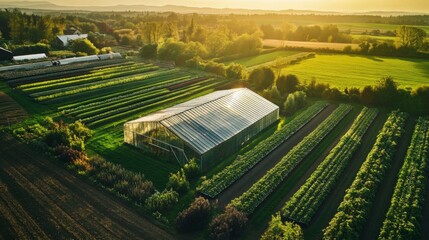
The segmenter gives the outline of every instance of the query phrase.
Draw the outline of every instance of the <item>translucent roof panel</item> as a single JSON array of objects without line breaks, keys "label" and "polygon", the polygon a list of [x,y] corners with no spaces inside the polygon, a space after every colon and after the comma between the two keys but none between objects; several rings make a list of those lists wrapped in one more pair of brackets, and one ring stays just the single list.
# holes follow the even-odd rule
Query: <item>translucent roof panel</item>
[{"label": "translucent roof panel", "polygon": [[155,113],[128,123],[133,123],[151,121],[149,122],[158,121],[179,137],[198,153],[203,154],[223,142],[229,139],[267,115],[278,109],[277,106],[248,89],[244,88],[240,88],[231,90],[217,91],[212,93],[175,106]]}]

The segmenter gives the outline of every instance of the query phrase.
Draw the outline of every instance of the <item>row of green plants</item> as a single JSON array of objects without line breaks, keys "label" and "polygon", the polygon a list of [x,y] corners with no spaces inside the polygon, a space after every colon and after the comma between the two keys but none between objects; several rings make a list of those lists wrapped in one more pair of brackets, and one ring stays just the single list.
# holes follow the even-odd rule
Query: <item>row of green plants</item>
[{"label": "row of green plants", "polygon": [[105,100],[94,102],[87,104],[82,104],[74,108],[67,109],[63,111],[64,113],[71,114],[78,117],[84,117],[89,113],[93,111],[98,111],[106,107],[121,106],[133,103],[155,96],[159,94],[168,94],[170,91],[166,87],[177,82],[182,82],[187,81],[191,78],[188,75],[183,77],[170,79],[153,84],[146,85],[147,87],[143,88],[143,87],[136,91],[107,99]]},{"label": "row of green plants", "polygon": [[83,107],[87,105],[91,107],[90,103],[95,105],[104,103],[110,101],[115,101],[111,99],[117,99],[126,98],[129,94],[133,94],[140,91],[145,91],[151,88],[151,87],[155,87],[171,81],[173,82],[185,78],[190,78],[191,75],[183,72],[175,71],[169,71],[166,73],[162,71],[158,71],[158,75],[152,77],[140,83],[135,85],[118,88],[110,89],[107,91],[103,91],[101,95],[93,94],[91,98],[80,99],[77,101],[67,102],[66,104],[62,103],[63,105],[58,107],[58,109],[63,111],[69,109],[79,109],[79,107],[85,108]]},{"label": "row of green plants", "polygon": [[6,80],[9,85],[15,86],[24,84],[37,82],[43,80],[47,78],[58,78],[64,76],[65,72],[66,74],[75,75],[85,73],[99,69],[102,69],[107,67],[118,66],[125,64],[125,60],[121,59],[114,59],[106,61],[99,61],[80,63],[58,66],[54,67],[33,69],[29,70],[17,71],[13,71],[5,72],[1,74],[1,79]]},{"label": "row of green plants", "polygon": [[351,105],[342,104],[328,117],[312,132],[307,136],[297,145],[293,148],[271,169],[260,179],[255,183],[245,192],[240,196],[232,200],[229,205],[235,207],[239,210],[249,214],[251,214],[276,188],[295,168],[339,123],[352,109]]},{"label": "row of green plants", "polygon": [[351,186],[347,189],[343,200],[338,208],[337,212],[328,225],[323,231],[323,239],[358,239],[363,229],[363,226],[367,219],[378,188],[391,164],[394,154],[397,148],[398,142],[403,132],[404,125],[407,118],[407,114],[399,111],[393,111],[389,116],[382,129],[379,133],[373,147],[357,174]]},{"label": "row of green plants", "polygon": [[354,154],[360,145],[363,137],[367,130],[374,120],[378,113],[378,109],[372,109],[364,108],[355,120],[350,128],[334,148],[330,151],[328,155],[307,180],[282,208],[282,216],[293,221],[301,223],[308,224],[320,206],[324,201],[333,188]]},{"label": "row of green plants", "polygon": [[80,75],[73,76],[60,78],[55,78],[55,79],[37,82],[23,84],[18,87],[20,89],[31,90],[36,87],[50,85],[58,84],[59,83],[72,81],[84,78],[87,78],[112,73],[117,71],[121,71],[130,67],[144,65],[146,64],[139,64],[132,62],[127,62],[122,65],[119,65],[107,66],[104,68],[100,68],[88,71],[88,73]]},{"label": "row of green plants", "polygon": [[420,239],[421,222],[423,215],[423,207],[426,197],[425,195],[427,179],[427,167],[429,158],[429,120],[424,118],[418,118],[410,145],[402,167],[399,173],[398,179],[387,215],[380,233],[379,239]]},{"label": "row of green plants", "polygon": [[[116,78],[137,74],[143,73],[157,69],[157,67],[150,64],[136,64],[136,66],[129,66],[113,67],[118,69],[113,69],[107,70],[103,69],[96,72],[77,76],[66,78],[62,78],[53,80],[37,82],[38,85],[34,86],[22,85],[18,87],[27,93],[32,93],[41,92],[52,93],[54,89],[63,88],[69,86],[82,84],[96,82],[98,81]],[[32,85],[36,84],[35,82]]]},{"label": "row of green plants", "polygon": [[[74,94],[82,92],[96,89],[103,88],[115,85],[138,81],[142,81],[154,76],[158,73],[153,73],[141,75],[136,75],[111,79],[106,79],[101,81],[83,84],[81,85],[76,85],[47,91],[30,94],[30,96],[38,101],[42,101],[60,97]],[[140,73],[157,70],[159,67],[148,67],[150,68],[140,70],[139,69]]]},{"label": "row of green plants", "polygon": [[207,196],[213,198],[239,179],[254,166],[266,157],[271,152],[295,133],[311,120],[327,106],[327,102],[317,102],[311,106],[291,121],[283,128],[261,142],[251,150],[247,152],[243,155],[237,156],[234,162],[215,175],[210,179],[204,181],[198,186],[197,190]]},{"label": "row of green plants", "polygon": [[147,100],[151,103],[146,102],[146,105],[141,103],[138,107],[136,106],[130,107],[126,107],[117,111],[113,110],[108,113],[96,116],[91,117],[83,120],[88,121],[90,126],[97,126],[108,123],[118,120],[123,119],[134,114],[137,114],[152,108],[156,106],[161,106],[162,104],[174,102],[178,101],[181,99],[194,95],[221,85],[222,84],[226,83],[226,80],[213,80],[213,82],[209,84],[203,85],[194,85],[180,91],[172,92],[168,94],[153,99]]}]

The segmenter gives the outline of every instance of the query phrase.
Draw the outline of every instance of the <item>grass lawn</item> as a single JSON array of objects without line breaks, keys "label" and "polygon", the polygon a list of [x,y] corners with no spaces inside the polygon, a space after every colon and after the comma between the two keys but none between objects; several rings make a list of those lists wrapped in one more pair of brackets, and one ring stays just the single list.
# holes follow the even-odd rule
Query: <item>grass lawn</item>
[{"label": "grass lawn", "polygon": [[348,87],[362,87],[368,85],[374,85],[381,78],[387,76],[392,76],[402,89],[409,87],[414,88],[425,84],[429,84],[429,61],[422,59],[377,57],[369,56],[324,54],[318,55],[314,58],[303,61],[295,65],[288,66],[281,71],[285,74],[294,74],[298,76],[301,81],[310,81],[314,78],[319,82],[328,83],[341,89]]},{"label": "grass lawn", "polygon": [[227,65],[234,62],[234,63],[238,63],[243,65],[247,67],[249,67],[261,64],[268,62],[273,61],[279,57],[285,57],[294,55],[300,53],[299,51],[289,51],[283,50],[281,51],[277,51],[269,53],[261,54],[257,56],[252,56],[239,59],[225,62],[223,62]]}]

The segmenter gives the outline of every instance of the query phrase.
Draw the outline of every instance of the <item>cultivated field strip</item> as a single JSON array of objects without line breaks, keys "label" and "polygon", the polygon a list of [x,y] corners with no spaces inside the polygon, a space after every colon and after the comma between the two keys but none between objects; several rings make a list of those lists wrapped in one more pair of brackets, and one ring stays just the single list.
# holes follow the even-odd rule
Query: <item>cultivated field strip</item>
[{"label": "cultivated field strip", "polygon": [[418,239],[420,232],[420,222],[422,219],[423,206],[426,196],[424,195],[427,181],[427,167],[429,159],[429,119],[419,118],[417,121],[410,145],[402,167],[400,171],[397,183],[391,200],[391,204],[382,227],[379,239],[394,239],[398,236],[408,239]]},{"label": "cultivated field strip", "polygon": [[352,109],[353,108],[349,105],[342,104],[327,118],[311,133],[307,136],[297,145],[283,157],[280,161],[249,189],[239,197],[232,200],[230,204],[240,210],[248,214],[250,214],[263,202],[302,160],[327,136]]},{"label": "cultivated field strip", "polygon": [[[9,223],[28,221],[28,229],[34,228],[34,232],[23,238],[60,239],[141,239],[142,237],[152,239],[173,239],[168,234],[117,201],[114,196],[104,193],[80,180],[52,162],[41,157],[9,136],[2,136],[2,144],[1,149],[4,154],[0,158],[0,174],[2,181],[0,185],[0,202],[7,200],[11,204],[18,207],[15,215],[8,215],[13,220]],[[13,239],[20,234],[13,229],[20,230],[19,227],[11,227],[8,234]],[[27,212],[27,216],[18,215],[19,205]],[[4,194],[4,185],[8,185],[10,189],[9,194]],[[31,226],[31,221],[36,221],[37,226]],[[0,211],[4,211],[1,205]],[[42,232],[36,232],[42,228]]]},{"label": "cultivated field strip", "polygon": [[336,146],[331,150],[329,154],[306,181],[284,206],[282,210],[282,215],[287,219],[306,224],[308,224],[318,209],[337,182],[339,177],[351,159],[353,155],[360,145],[363,137],[369,127],[378,114],[378,109],[372,109],[364,108],[359,115],[354,121],[353,124],[344,136],[340,140]]},{"label": "cultivated field strip", "polygon": [[271,152],[298,131],[319,113],[328,105],[326,102],[317,102],[308,108],[302,113],[296,117],[283,128],[266,139],[262,141],[254,148],[242,156],[238,156],[236,160],[220,172],[215,175],[210,179],[205,181],[198,187],[198,191],[209,197],[213,198],[215,197],[231,185],[263,159]]},{"label": "cultivated field strip", "polygon": [[127,66],[108,67],[104,69],[95,70],[90,73],[82,75],[51,80],[21,85],[18,88],[23,90],[24,92],[29,93],[40,91],[44,91],[67,86],[70,85],[77,85],[80,83],[86,83],[98,81],[111,78],[125,76],[134,74],[139,73],[143,73],[148,70],[147,67],[154,67],[149,64],[135,64],[131,66],[125,65]]},{"label": "cultivated field strip", "polygon": [[86,74],[98,69],[102,69],[107,67],[122,66],[134,63],[121,59],[112,59],[114,60],[95,62],[79,63],[75,64],[60,66],[38,69],[34,69],[25,71],[11,72],[0,73],[0,77],[6,80],[9,85],[13,86],[20,85],[28,83],[32,83],[40,81],[46,81],[46,80],[58,78],[66,76],[74,76]]},{"label": "cultivated field strip", "polygon": [[347,190],[343,200],[338,208],[337,212],[330,222],[328,227],[325,228],[323,238],[326,239],[358,239],[364,224],[367,219],[378,188],[384,177],[386,172],[390,165],[394,154],[397,147],[397,143],[402,135],[404,126],[407,118],[407,114],[399,111],[394,111],[389,116],[378,136],[376,141],[371,151],[364,162],[352,184]]}]

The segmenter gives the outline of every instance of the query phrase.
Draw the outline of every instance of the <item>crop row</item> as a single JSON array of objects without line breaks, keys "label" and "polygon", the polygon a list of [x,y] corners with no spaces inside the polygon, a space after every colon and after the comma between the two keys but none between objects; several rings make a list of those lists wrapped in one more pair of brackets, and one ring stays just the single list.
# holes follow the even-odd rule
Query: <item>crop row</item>
[{"label": "crop row", "polygon": [[239,210],[244,212],[250,214],[256,209],[295,168],[338,124],[353,108],[349,105],[342,104],[328,117],[312,132],[307,136],[297,145],[293,148],[271,169],[249,189],[240,196],[232,200],[230,205],[234,206]]},{"label": "crop row", "polygon": [[144,81],[131,83],[131,85],[126,85],[114,86],[108,89],[101,89],[91,92],[91,96],[89,98],[85,98],[79,95],[85,95],[85,93],[74,95],[79,97],[77,101],[73,101],[69,103],[64,104],[58,107],[59,110],[78,109],[80,106],[87,105],[94,103],[95,104],[107,101],[113,98],[119,97],[136,92],[142,90],[146,90],[151,87],[166,83],[170,81],[174,82],[174,81],[182,79],[182,77],[190,77],[190,75],[185,72],[180,72],[176,70],[171,70],[167,71],[157,71],[158,75],[154,75]]},{"label": "crop row", "polygon": [[378,135],[375,144],[357,174],[352,184],[346,192],[343,200],[338,208],[337,212],[330,222],[328,227],[324,228],[324,239],[358,239],[363,227],[363,225],[366,221],[378,188],[385,175],[386,171],[389,167],[396,149],[397,143],[402,134],[407,115],[404,112],[394,111],[389,116],[382,129]]},{"label": "crop row", "polygon": [[95,77],[90,80],[86,79],[86,78],[78,80],[69,84],[65,86],[54,86],[54,88],[42,89],[43,91],[38,92],[29,94],[32,97],[38,97],[42,96],[51,95],[62,92],[75,90],[75,89],[99,85],[115,81],[119,81],[129,79],[135,79],[137,80],[139,76],[135,76],[135,75],[152,71],[159,69],[156,65],[151,67],[143,68],[127,72],[122,72],[100,76]]},{"label": "crop row", "polygon": [[[93,90],[107,87],[115,85],[141,81],[149,79],[160,74],[158,71],[154,73],[148,74],[131,77],[127,77],[115,79],[110,79],[98,82],[87,84],[80,85],[66,88],[61,91],[58,91],[54,93],[47,95],[40,96],[39,94],[31,94],[30,96],[35,98],[38,101],[43,101],[47,100],[61,97],[74,94]],[[165,73],[169,71],[164,71],[161,73]]]},{"label": "crop row", "polygon": [[106,100],[103,96],[103,100],[92,102],[86,104],[81,102],[78,106],[64,110],[64,112],[69,114],[76,115],[80,114],[107,106],[109,106],[112,104],[124,103],[131,100],[135,100],[141,97],[145,94],[151,93],[156,93],[160,91],[169,91],[165,88],[170,84],[174,84],[176,82],[180,82],[189,80],[191,76],[184,76],[177,78],[171,78],[171,76],[163,77],[158,77],[156,82],[151,84],[146,85],[140,88],[135,91],[123,93],[122,95],[113,96],[107,99]]},{"label": "crop row", "polygon": [[429,144],[429,120],[423,118],[419,118],[415,127],[411,143],[409,147],[402,167],[399,173],[397,184],[396,184],[390,207],[388,211],[382,227],[379,239],[419,239],[420,227],[420,222],[422,218],[422,210],[425,199],[425,188],[427,180],[427,172]]},{"label": "crop row", "polygon": [[86,121],[91,122],[87,125],[93,126],[97,126],[101,124],[111,123],[112,121],[123,119],[132,115],[138,114],[144,111],[152,109],[155,107],[160,106],[166,103],[178,101],[183,98],[191,96],[213,88],[220,85],[225,83],[226,81],[213,80],[211,84],[198,85],[194,85],[180,91],[171,92],[168,94],[164,94],[156,98],[150,99],[139,105],[138,106],[128,107],[119,111],[115,110],[117,109],[112,110],[108,113],[97,116],[91,117],[91,119],[86,119]]},{"label": "crop row", "polygon": [[308,224],[322,203],[335,185],[353,155],[361,143],[362,139],[368,128],[372,123],[378,113],[379,110],[364,108],[355,120],[350,128],[328,155],[301,187],[284,206],[282,210],[282,215],[286,218],[301,223]]},{"label": "crop row", "polygon": [[296,117],[284,127],[266,139],[262,141],[255,147],[241,156],[237,157],[234,162],[215,175],[210,179],[206,180],[198,187],[198,191],[210,197],[214,198],[252,168],[263,159],[271,152],[289,138],[311,120],[327,106],[327,103],[323,102],[318,102],[306,109],[306,110]]},{"label": "crop row", "polygon": [[101,68],[89,71],[88,73],[75,76],[59,78],[55,78],[51,80],[29,83],[20,85],[18,88],[21,89],[30,89],[34,87],[53,84],[62,82],[66,82],[78,79],[89,77],[96,76],[122,70],[131,67],[130,65],[135,66],[141,64],[136,64],[132,62],[128,62],[126,63],[118,66],[116,65],[112,66],[108,66],[104,68]]},{"label": "crop row", "polygon": [[102,69],[97,72],[71,77],[57,79],[28,84],[17,87],[28,93],[45,91],[53,89],[66,87],[68,86],[87,83],[99,81],[109,79],[138,74],[158,69],[158,67],[148,64],[146,65],[129,66],[113,67],[116,69],[109,69],[109,71],[102,71]]}]

